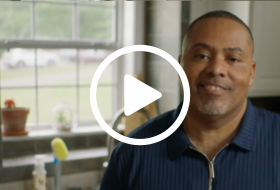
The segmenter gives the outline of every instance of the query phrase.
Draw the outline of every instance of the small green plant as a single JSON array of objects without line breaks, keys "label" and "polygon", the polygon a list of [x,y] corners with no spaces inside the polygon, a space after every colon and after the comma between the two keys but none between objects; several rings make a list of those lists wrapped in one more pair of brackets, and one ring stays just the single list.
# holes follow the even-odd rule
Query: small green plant
[{"label": "small green plant", "polygon": [[64,112],[62,111],[57,111],[55,118],[57,122],[69,125],[71,125],[71,121],[69,120],[72,120],[66,117]]}]

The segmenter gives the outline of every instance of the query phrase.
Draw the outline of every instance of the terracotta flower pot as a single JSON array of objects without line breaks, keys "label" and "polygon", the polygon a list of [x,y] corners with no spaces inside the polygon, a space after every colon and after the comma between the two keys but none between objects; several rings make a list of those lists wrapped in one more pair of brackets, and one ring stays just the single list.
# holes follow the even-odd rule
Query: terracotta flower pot
[{"label": "terracotta flower pot", "polygon": [[27,116],[29,112],[29,109],[27,108],[15,107],[17,108],[3,108],[1,109],[2,117],[2,123],[4,127],[3,130],[3,135],[6,136],[18,136],[25,135],[28,133],[25,128],[26,120],[27,120]]}]

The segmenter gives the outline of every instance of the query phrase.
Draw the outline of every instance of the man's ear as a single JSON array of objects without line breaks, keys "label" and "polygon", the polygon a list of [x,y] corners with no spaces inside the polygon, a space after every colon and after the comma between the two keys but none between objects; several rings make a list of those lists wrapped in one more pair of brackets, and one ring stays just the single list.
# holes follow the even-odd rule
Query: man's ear
[{"label": "man's ear", "polygon": [[[183,99],[184,93],[184,92],[181,79],[178,73],[178,77],[180,82],[179,81],[180,85],[180,90],[179,88],[180,92],[180,98]],[[182,56],[183,55],[179,55],[178,59],[178,63],[182,66],[181,60]]]},{"label": "man's ear", "polygon": [[180,54],[178,58],[178,62],[181,66],[181,55]]},{"label": "man's ear", "polygon": [[249,84],[250,88],[253,84],[255,75],[256,66],[256,62],[254,60],[252,63],[252,69],[250,79]]}]

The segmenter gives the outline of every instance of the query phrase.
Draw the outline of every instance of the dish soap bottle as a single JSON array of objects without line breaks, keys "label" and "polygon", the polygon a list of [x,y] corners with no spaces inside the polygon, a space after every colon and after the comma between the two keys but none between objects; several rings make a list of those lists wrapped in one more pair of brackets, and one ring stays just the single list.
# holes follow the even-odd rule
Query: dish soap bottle
[{"label": "dish soap bottle", "polygon": [[35,162],[34,169],[32,173],[33,175],[33,186],[34,190],[46,190],[46,173],[47,173],[45,169],[45,164],[43,160],[45,156],[46,155],[35,155]]}]

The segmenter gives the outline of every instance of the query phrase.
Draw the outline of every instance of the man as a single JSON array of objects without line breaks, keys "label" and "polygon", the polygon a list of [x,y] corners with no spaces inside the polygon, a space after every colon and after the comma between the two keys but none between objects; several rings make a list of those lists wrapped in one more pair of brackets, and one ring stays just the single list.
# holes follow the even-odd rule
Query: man
[{"label": "man", "polygon": [[[254,107],[247,98],[248,89],[253,84],[256,64],[252,59],[254,48],[253,38],[249,28],[236,16],[224,11],[213,11],[200,17],[191,24],[185,37],[182,48],[182,55],[179,59],[185,71],[189,81],[191,98],[188,113],[182,125],[169,137],[155,144],[144,146],[134,146],[120,143],[114,151],[102,181],[101,190],[207,190],[280,190],[280,118],[277,114]],[[146,138],[155,136],[161,133],[171,126],[179,114],[182,104],[178,108],[157,117],[133,131],[129,136],[135,138]]]}]

